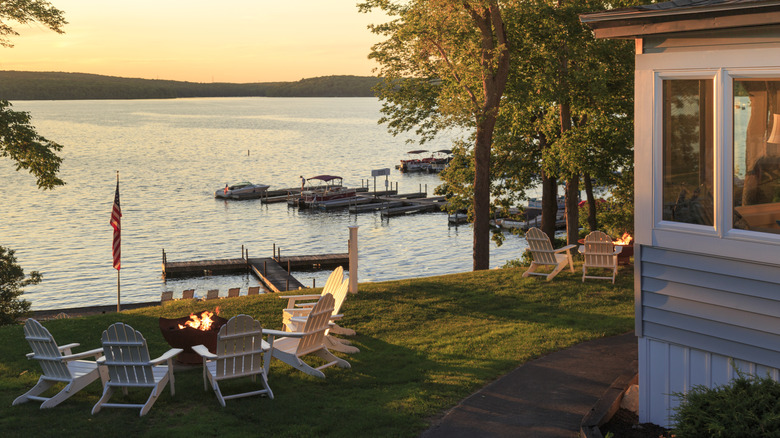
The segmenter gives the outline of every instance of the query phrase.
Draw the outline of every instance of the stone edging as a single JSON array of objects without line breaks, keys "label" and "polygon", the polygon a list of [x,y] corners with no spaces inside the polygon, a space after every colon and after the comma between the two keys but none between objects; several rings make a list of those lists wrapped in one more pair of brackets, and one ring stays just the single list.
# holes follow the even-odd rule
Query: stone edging
[{"label": "stone edging", "polygon": [[583,418],[580,429],[580,438],[604,438],[599,427],[607,423],[618,410],[620,406],[624,394],[630,386],[638,383],[638,374],[633,376],[624,375],[617,378],[592,408],[590,412]]}]

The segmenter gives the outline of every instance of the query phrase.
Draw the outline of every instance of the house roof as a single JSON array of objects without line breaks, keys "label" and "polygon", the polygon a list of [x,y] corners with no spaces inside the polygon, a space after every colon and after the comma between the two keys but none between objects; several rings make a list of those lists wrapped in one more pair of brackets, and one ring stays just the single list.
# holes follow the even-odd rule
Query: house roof
[{"label": "house roof", "polygon": [[693,31],[780,24],[780,0],[674,0],[666,2],[597,12],[580,15],[580,20],[592,28],[597,38],[636,38],[650,35],[676,33]]}]

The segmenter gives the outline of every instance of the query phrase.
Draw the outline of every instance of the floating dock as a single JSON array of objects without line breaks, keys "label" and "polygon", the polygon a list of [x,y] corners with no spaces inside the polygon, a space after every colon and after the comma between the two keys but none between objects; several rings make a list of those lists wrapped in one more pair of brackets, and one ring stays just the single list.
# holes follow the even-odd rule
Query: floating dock
[{"label": "floating dock", "polygon": [[311,255],[281,256],[262,258],[251,258],[219,259],[179,262],[168,262],[167,255],[163,250],[162,274],[164,279],[190,277],[244,273],[253,273],[269,291],[276,292],[306,288],[301,282],[292,276],[291,270],[301,271],[329,269],[342,265],[345,269],[349,269],[349,258],[347,253]]}]

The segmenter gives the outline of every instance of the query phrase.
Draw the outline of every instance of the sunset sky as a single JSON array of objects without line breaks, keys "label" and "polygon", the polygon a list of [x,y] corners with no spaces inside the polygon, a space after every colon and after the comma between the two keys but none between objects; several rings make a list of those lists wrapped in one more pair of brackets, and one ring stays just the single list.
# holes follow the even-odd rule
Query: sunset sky
[{"label": "sunset sky", "polygon": [[29,26],[15,25],[21,36],[12,37],[13,48],[0,48],[0,70],[56,71],[89,73],[138,78],[179,80],[197,82],[238,82],[295,81],[304,78],[331,75],[371,75],[375,65],[367,59],[371,46],[381,39],[367,29],[367,24],[385,22],[385,16],[358,13],[357,0],[293,0],[289,1],[253,0],[139,0],[131,1],[81,0],[50,0],[55,7],[63,11],[68,22],[62,35],[38,25]]}]

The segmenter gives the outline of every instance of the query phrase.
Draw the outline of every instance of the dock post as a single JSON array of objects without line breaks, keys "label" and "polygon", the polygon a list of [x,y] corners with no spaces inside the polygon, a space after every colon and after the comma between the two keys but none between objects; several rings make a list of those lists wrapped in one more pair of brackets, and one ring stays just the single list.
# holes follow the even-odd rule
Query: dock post
[{"label": "dock post", "polygon": [[275,243],[273,244],[272,257],[276,257],[276,247]]},{"label": "dock post", "polygon": [[267,260],[264,260],[263,262],[263,266],[264,270],[263,273],[264,277],[267,277]]},{"label": "dock post", "polygon": [[349,293],[357,293],[358,289],[358,242],[357,235],[359,226],[353,225],[348,227],[350,236],[348,243],[349,274]]}]

